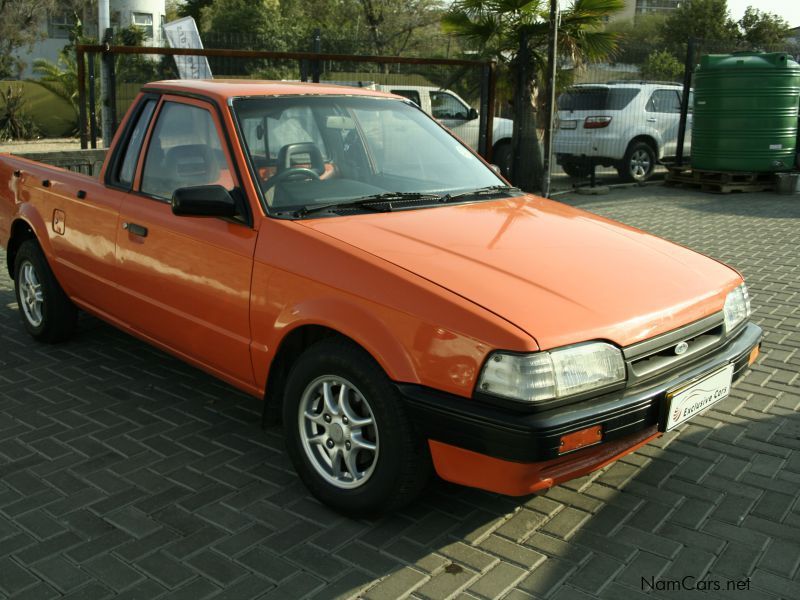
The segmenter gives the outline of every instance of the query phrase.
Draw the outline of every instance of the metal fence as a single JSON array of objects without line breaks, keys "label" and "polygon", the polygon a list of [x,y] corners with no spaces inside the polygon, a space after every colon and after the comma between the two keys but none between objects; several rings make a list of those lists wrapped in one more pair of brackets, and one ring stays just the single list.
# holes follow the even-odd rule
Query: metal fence
[{"label": "metal fence", "polygon": [[623,181],[642,181],[663,175],[666,165],[687,164],[691,155],[694,75],[701,58],[708,54],[727,54],[746,51],[783,52],[800,59],[800,48],[788,41],[775,46],[754,48],[741,43],[723,43],[691,38],[681,47],[655,54],[627,47],[620,60],[614,62],[590,63],[575,67],[562,64],[557,117],[554,125],[552,174],[555,187],[563,189],[586,182],[595,175],[611,183]]},{"label": "metal fence", "polygon": [[315,52],[274,52],[217,48],[195,49],[93,45],[78,45],[77,50],[79,101],[79,127],[82,148],[96,147],[100,129],[98,91],[101,64],[109,74],[109,109],[113,130],[135,98],[142,85],[153,80],[176,78],[175,56],[202,56],[207,58],[215,79],[262,79],[292,81],[324,82],[390,91],[406,96],[451,128],[489,161],[494,148],[502,141],[493,135],[495,67],[493,62],[467,59],[356,55]]},{"label": "metal fence", "polygon": [[[157,47],[85,46],[77,47],[82,146],[95,148],[99,134],[97,84],[102,61],[110,69],[113,80],[110,112],[115,126],[145,82],[177,77],[175,56],[207,56],[214,78],[317,81],[373,87],[403,94],[425,105],[413,90],[424,87],[441,93],[431,95],[424,108],[501,169],[513,183],[521,183],[530,191],[541,191],[525,172],[544,162],[552,181],[551,190],[567,189],[600,178],[607,183],[640,182],[663,175],[665,164],[687,162],[691,153],[692,127],[692,91],[695,66],[705,54],[756,50],[739,44],[693,40],[662,50],[626,46],[613,61],[575,64],[560,58],[557,86],[557,110],[552,135],[552,161],[542,160],[547,119],[544,88],[532,99],[536,134],[529,135],[512,150],[512,130],[521,99],[512,97],[515,83],[512,70],[497,69],[492,62],[471,59],[472,53],[445,36],[405,50],[406,56],[374,56],[368,40],[339,38],[317,34],[313,40],[298,40],[297,47],[313,48],[313,52],[270,52],[252,49],[269,47],[269,40],[237,33],[203,34],[206,50],[183,50]],[[788,43],[757,50],[784,51],[799,59],[800,49]],[[479,118],[470,118],[470,108],[476,109]],[[464,110],[451,109],[460,103]]]}]

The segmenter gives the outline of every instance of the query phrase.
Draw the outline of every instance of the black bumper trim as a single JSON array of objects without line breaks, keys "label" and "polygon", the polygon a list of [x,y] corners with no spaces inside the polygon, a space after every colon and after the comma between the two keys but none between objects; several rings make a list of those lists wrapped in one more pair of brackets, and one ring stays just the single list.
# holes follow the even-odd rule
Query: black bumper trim
[{"label": "black bumper trim", "polygon": [[413,384],[395,384],[405,402],[407,411],[421,434],[427,438],[502,459],[519,462],[536,462],[557,458],[561,435],[595,425],[602,425],[604,443],[662,423],[666,392],[680,385],[732,362],[734,366],[734,382],[744,374],[751,350],[761,342],[762,330],[757,325],[750,323],[733,338],[702,359],[682,369],[650,380],[640,385],[536,413],[525,414]]}]

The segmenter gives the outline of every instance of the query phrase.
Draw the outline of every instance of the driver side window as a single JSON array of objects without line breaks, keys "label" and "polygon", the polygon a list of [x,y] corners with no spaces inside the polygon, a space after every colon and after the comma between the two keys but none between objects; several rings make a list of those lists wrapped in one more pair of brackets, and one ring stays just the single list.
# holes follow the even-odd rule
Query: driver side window
[{"label": "driver side window", "polygon": [[448,93],[431,91],[430,95],[432,116],[437,119],[450,119],[467,120],[469,116],[468,108],[452,95]]},{"label": "driver side window", "polygon": [[165,102],[160,111],[148,148],[142,174],[141,191],[151,196],[169,200],[176,189],[184,187],[218,184],[230,191],[234,188],[233,173],[210,112],[197,106],[175,102]]}]

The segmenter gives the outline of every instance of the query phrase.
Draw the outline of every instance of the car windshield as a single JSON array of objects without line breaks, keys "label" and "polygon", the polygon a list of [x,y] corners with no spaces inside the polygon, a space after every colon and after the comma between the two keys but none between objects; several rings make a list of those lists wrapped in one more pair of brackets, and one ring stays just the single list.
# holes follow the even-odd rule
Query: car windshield
[{"label": "car windshield", "polygon": [[[436,204],[437,197],[478,200],[491,197],[487,189],[505,188],[505,183],[470,151],[419,109],[408,102],[398,99],[343,95],[339,96],[304,96],[236,99],[233,106],[244,146],[265,199],[272,212],[300,211],[304,214],[320,214],[315,208],[337,206],[362,201],[401,201],[409,207]],[[472,190],[479,192],[472,196],[463,194]]]},{"label": "car windshield", "polygon": [[561,95],[558,100],[558,106],[560,110],[570,111],[587,110],[621,110],[627,106],[639,92],[639,88],[579,87],[570,89]]}]

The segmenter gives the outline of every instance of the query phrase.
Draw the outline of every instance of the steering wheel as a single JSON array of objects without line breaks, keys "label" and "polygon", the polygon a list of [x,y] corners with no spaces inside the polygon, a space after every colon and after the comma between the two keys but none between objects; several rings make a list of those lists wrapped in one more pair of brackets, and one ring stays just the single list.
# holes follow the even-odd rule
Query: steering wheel
[{"label": "steering wheel", "polygon": [[315,170],[304,167],[292,167],[284,170],[270,177],[270,179],[266,181],[263,187],[263,191],[265,192],[276,185],[284,181],[295,180],[320,180],[320,176]]}]

